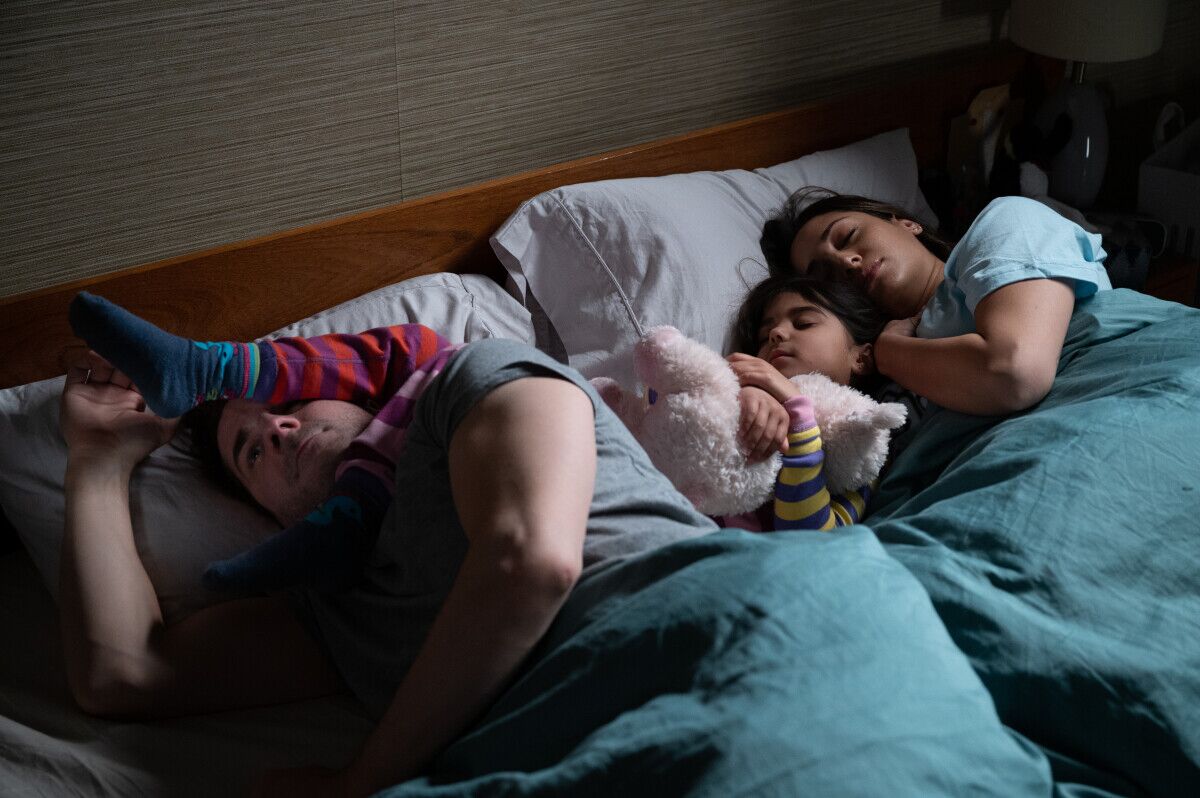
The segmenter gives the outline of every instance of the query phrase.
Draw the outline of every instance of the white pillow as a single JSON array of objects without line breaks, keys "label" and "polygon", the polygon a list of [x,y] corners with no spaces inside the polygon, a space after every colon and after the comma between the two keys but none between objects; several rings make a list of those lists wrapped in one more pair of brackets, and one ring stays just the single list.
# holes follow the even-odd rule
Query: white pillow
[{"label": "white pillow", "polygon": [[[278,524],[265,513],[227,494],[208,480],[197,461],[187,454],[180,435],[174,441],[154,452],[134,473],[131,488],[131,511],[137,547],[169,621],[222,598],[200,586],[200,577],[208,562],[229,557],[278,530]],[[58,429],[58,403],[64,378],[60,377],[0,391],[0,505],[52,593],[57,593],[59,553],[64,521],[63,479],[67,452]],[[455,343],[499,336],[533,344],[534,333],[528,312],[496,282],[483,276],[444,273],[419,277],[374,291],[300,321],[272,334],[310,336],[333,332],[354,332],[395,323],[421,322]]]},{"label": "white pillow", "polygon": [[718,351],[727,351],[732,318],[749,289],[768,275],[759,242],[763,225],[800,186],[815,185],[897,204],[922,223],[936,228],[937,220],[918,187],[917,165],[907,129],[897,129],[854,144],[753,171],[736,170],[593,182],[552,189],[525,202],[491,238],[492,247],[510,275],[512,287],[529,309],[540,305],[563,344],[569,363],[589,376],[609,376],[632,388],[634,378],[628,358],[610,356],[629,349],[646,328],[669,324]]}]

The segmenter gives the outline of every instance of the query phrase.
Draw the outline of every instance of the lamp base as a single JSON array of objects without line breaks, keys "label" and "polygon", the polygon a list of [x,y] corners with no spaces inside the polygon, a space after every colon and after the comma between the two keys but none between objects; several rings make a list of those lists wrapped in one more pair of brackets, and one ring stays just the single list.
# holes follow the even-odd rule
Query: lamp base
[{"label": "lamp base", "polygon": [[1067,143],[1052,159],[1049,171],[1049,195],[1078,209],[1089,209],[1094,203],[1103,181],[1108,155],[1108,128],[1101,95],[1093,84],[1071,82],[1063,85],[1047,99],[1035,118],[1035,125],[1044,135],[1049,135],[1059,117],[1065,115],[1071,124],[1071,136]]}]

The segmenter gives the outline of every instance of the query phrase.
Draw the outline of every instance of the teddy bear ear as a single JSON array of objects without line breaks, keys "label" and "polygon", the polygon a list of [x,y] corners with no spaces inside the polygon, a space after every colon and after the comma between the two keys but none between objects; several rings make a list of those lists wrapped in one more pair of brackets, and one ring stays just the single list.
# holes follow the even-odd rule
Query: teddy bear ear
[{"label": "teddy bear ear", "polygon": [[605,403],[611,409],[620,414],[623,407],[625,392],[618,382],[610,378],[604,377],[597,377],[590,380],[592,385]]},{"label": "teddy bear ear", "polygon": [[882,430],[891,430],[902,426],[906,419],[907,411],[904,405],[900,403],[880,403],[873,413],[872,418],[875,428]]}]

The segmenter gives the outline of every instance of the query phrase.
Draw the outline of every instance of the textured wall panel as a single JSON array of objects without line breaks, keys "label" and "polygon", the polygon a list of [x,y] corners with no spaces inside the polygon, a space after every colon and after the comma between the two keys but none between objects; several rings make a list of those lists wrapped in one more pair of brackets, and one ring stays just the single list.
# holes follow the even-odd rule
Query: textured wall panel
[{"label": "textured wall panel", "polygon": [[469,2],[398,2],[403,23],[398,29],[402,145],[406,196],[413,196],[789,106],[846,87],[844,78],[892,63],[988,42],[993,22],[987,13],[944,14],[937,0],[789,2],[770,0],[678,2],[563,0],[485,3]]},{"label": "textured wall panel", "polygon": [[259,2],[85,3],[7,1],[2,6],[0,81],[4,109],[0,125],[0,296],[278,230],[401,198],[396,117],[394,19],[392,3]]},{"label": "textured wall panel", "polygon": [[[848,90],[861,83],[901,77],[940,54],[997,39],[1007,0],[555,0],[316,2],[63,2],[59,0],[4,0],[0,13],[0,296],[34,289],[686,131]],[[1160,55],[1127,64],[1095,65],[1089,74],[1113,83],[1121,103],[1169,91],[1194,91],[1200,79],[1198,0],[1171,0],[1166,43]]]}]

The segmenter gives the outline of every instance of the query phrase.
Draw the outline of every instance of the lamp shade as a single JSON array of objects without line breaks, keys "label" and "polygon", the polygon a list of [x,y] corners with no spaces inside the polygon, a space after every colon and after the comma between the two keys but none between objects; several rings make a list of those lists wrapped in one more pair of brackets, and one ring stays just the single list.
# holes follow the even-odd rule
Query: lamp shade
[{"label": "lamp shade", "polygon": [[1016,44],[1030,51],[1050,57],[1079,62],[1110,62],[1137,59],[1153,54],[1162,46],[1168,0],[1013,0],[1009,24],[1010,39]]}]

